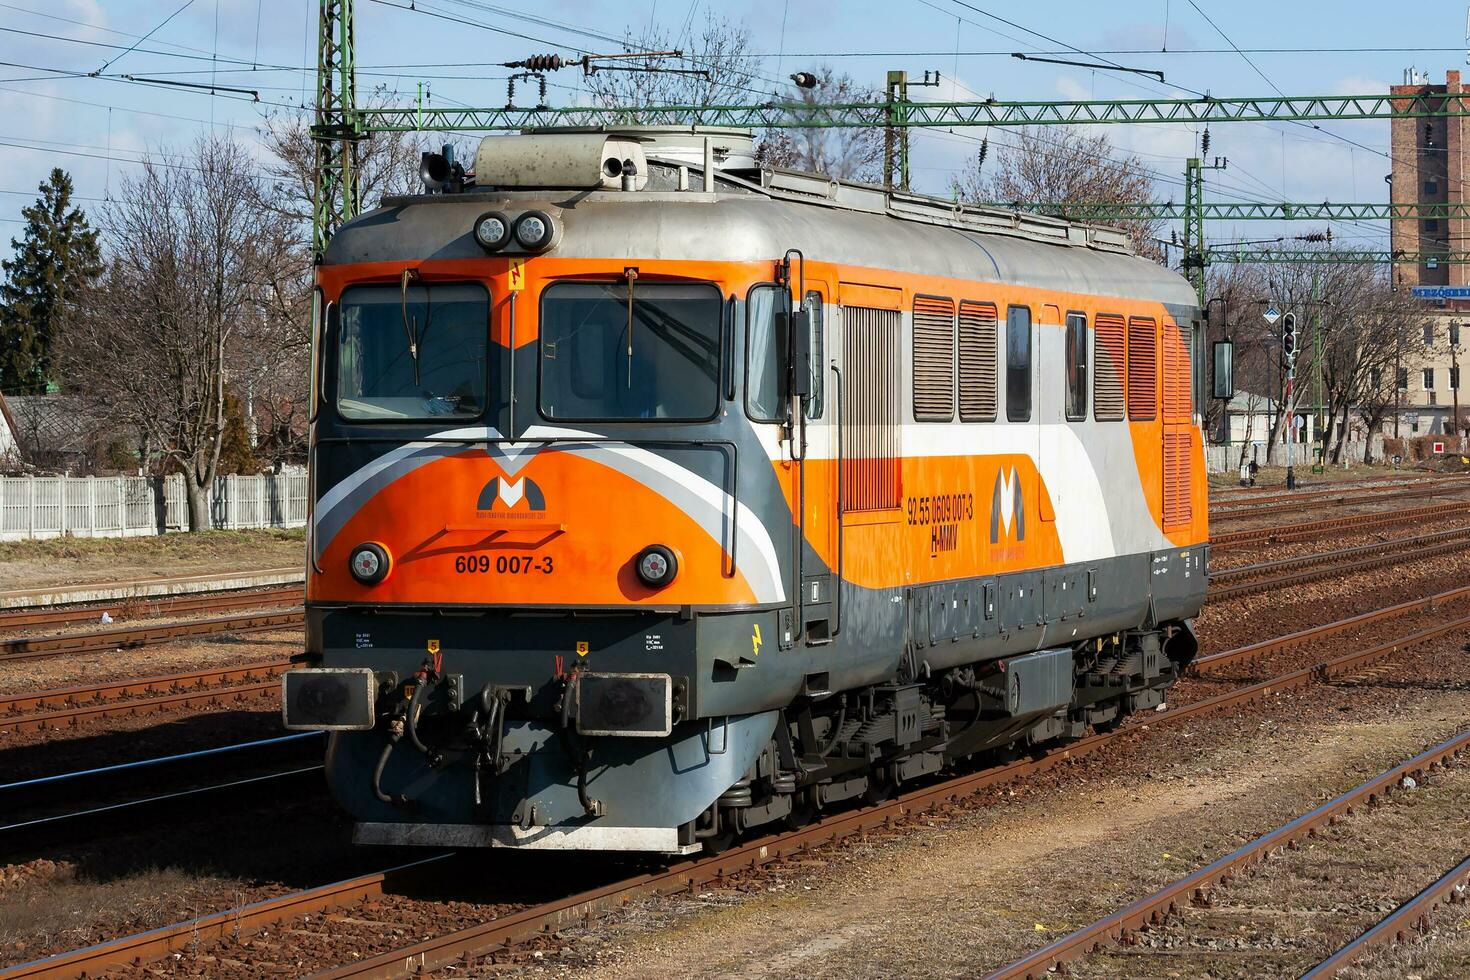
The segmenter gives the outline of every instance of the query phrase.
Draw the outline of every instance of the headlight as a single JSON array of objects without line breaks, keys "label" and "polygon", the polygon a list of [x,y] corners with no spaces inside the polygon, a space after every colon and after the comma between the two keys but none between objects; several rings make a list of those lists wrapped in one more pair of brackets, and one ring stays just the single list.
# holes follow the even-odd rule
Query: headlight
[{"label": "headlight", "polygon": [[475,222],[473,232],[476,240],[486,251],[496,251],[502,248],[509,242],[511,235],[511,226],[509,218],[500,212],[489,212],[479,217]]},{"label": "headlight", "polygon": [[635,565],[639,577],[648,587],[661,588],[671,583],[677,575],[678,563],[674,552],[667,547],[660,545],[650,545],[639,554]]},{"label": "headlight", "polygon": [[368,542],[361,545],[354,549],[350,558],[350,570],[355,579],[366,585],[375,585],[385,579],[391,567],[391,559],[386,549],[377,543]]},{"label": "headlight", "polygon": [[554,234],[554,225],[550,216],[541,211],[528,211],[517,220],[514,227],[515,238],[522,247],[529,251],[542,251],[550,245]]}]

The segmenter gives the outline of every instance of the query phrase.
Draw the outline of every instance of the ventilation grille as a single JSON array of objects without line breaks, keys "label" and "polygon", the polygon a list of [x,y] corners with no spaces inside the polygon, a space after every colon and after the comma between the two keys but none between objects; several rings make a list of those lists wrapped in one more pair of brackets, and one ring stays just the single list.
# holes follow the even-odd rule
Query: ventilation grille
[{"label": "ventilation grille", "polygon": [[843,363],[846,369],[842,395],[842,485],[841,502],[843,511],[865,511],[895,508],[900,505],[899,456],[900,397],[899,340],[902,319],[899,311],[846,306],[843,312]]},{"label": "ventilation grille", "polygon": [[1164,410],[1166,419],[1184,421],[1192,418],[1192,331],[1183,325],[1170,330],[1166,324],[1165,335]]},{"label": "ventilation grille", "polygon": [[1166,530],[1189,524],[1192,520],[1192,470],[1190,464],[1191,433],[1187,426],[1169,426],[1164,434],[1163,453],[1163,522]]},{"label": "ventilation grille", "polygon": [[1149,421],[1156,418],[1157,408],[1157,355],[1156,324],[1153,319],[1136,317],[1130,319],[1128,326],[1127,399],[1129,420],[1137,421]]},{"label": "ventilation grille", "polygon": [[997,311],[993,305],[968,302],[961,302],[959,310],[959,398],[960,417],[964,421],[995,421],[997,414]]},{"label": "ventilation grille", "polygon": [[1121,421],[1124,417],[1124,378],[1126,361],[1125,346],[1125,321],[1120,315],[1100,314],[1095,317],[1094,328],[1095,345],[1094,356],[1095,369],[1094,386],[1095,418],[1099,421]]},{"label": "ventilation grille", "polygon": [[913,315],[913,404],[915,418],[920,421],[950,422],[954,416],[954,302],[949,299],[923,296],[914,298]]}]

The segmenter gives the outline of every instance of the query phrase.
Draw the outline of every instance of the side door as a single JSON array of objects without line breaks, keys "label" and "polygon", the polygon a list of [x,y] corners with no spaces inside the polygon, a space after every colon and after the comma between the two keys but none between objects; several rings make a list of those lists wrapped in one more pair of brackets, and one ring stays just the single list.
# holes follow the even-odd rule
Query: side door
[{"label": "side door", "polygon": [[825,285],[808,281],[801,303],[808,332],[807,357],[808,394],[799,400],[796,430],[801,548],[800,603],[802,632],[808,645],[829,643],[833,633],[838,560],[837,479],[837,453],[835,416],[836,388],[840,381],[833,369],[836,363],[833,339],[837,334],[835,323],[836,305],[828,302]]}]

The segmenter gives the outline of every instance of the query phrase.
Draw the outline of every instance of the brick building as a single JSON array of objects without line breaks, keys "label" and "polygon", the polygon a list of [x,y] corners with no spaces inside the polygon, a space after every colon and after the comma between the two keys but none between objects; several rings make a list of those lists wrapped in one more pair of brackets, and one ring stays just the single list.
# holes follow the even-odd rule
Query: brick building
[{"label": "brick building", "polygon": [[[1470,328],[1470,298],[1435,298],[1423,300],[1424,320],[1406,327],[1407,344],[1398,371],[1403,409],[1397,427],[1403,435],[1441,434],[1451,430],[1450,413],[1459,384],[1459,362],[1463,353],[1464,329]],[[1391,121],[1391,156],[1390,199],[1393,204],[1470,204],[1465,159],[1470,118],[1451,116],[1441,118],[1396,118]],[[1470,250],[1470,218],[1414,216],[1391,221],[1391,246],[1395,253],[1418,256],[1418,261],[1398,262],[1393,269],[1398,288],[1433,287],[1470,287],[1470,264],[1437,261],[1435,253]],[[1427,76],[1412,69],[1405,72],[1405,84],[1390,87],[1393,95],[1428,96],[1465,93],[1459,70],[1447,70],[1444,84],[1431,84]],[[1470,400],[1461,399],[1462,428],[1470,407]],[[1386,427],[1389,435],[1396,434],[1392,420]]]}]

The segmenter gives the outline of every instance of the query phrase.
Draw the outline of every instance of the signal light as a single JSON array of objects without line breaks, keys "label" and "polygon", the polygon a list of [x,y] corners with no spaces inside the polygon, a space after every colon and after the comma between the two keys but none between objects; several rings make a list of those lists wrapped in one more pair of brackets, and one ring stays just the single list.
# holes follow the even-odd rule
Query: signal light
[{"label": "signal light", "polygon": [[528,211],[517,220],[514,227],[514,234],[518,243],[528,251],[542,251],[549,247],[554,236],[555,227],[550,216],[540,211]]},{"label": "signal light", "polygon": [[354,578],[364,585],[374,585],[384,580],[387,576],[391,567],[391,557],[384,547],[374,542],[367,542],[354,549],[349,562],[350,570]]},{"label": "signal light", "polygon": [[678,573],[678,563],[675,553],[666,546],[654,544],[647,547],[640,553],[636,561],[637,574],[644,584],[653,588],[661,588],[671,583]]},{"label": "signal light", "polygon": [[476,241],[488,251],[496,251],[504,247],[511,239],[511,222],[507,216],[499,212],[489,212],[476,219],[473,230]]},{"label": "signal light", "polygon": [[1284,357],[1289,361],[1294,359],[1296,352],[1297,333],[1296,328],[1296,317],[1294,313],[1288,312],[1282,317],[1281,326],[1281,340]]}]

